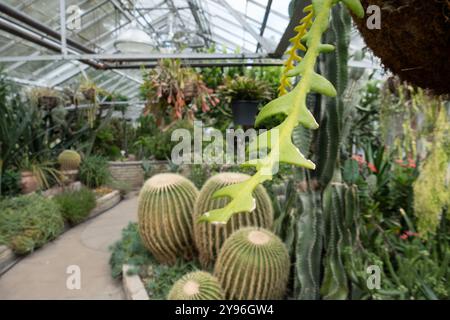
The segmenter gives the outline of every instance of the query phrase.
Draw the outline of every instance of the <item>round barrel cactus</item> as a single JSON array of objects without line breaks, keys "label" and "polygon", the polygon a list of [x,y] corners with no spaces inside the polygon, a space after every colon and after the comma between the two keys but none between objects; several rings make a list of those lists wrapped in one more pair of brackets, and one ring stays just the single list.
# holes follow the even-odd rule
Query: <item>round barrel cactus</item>
[{"label": "round barrel cactus", "polygon": [[234,233],[227,239],[222,248],[218,257],[215,267],[214,274],[219,280],[224,290],[227,299],[238,300],[261,300],[282,299],[286,290],[290,268],[290,260],[287,249],[282,241],[276,235],[265,229],[249,227],[239,230]]},{"label": "round barrel cactus", "polygon": [[174,264],[178,258],[191,258],[193,254],[193,229],[192,212],[195,201],[198,195],[198,191],[194,185],[188,180],[180,175],[179,174],[158,174],[147,180],[140,192],[138,203],[138,222],[140,235],[144,244],[158,261],[165,264]]},{"label": "round barrel cactus", "polygon": [[218,190],[226,186],[244,181],[250,177],[243,173],[221,173],[212,177],[205,183],[195,204],[194,215],[194,234],[196,247],[199,253],[199,259],[203,267],[208,267],[212,265],[215,260],[224,241],[235,231],[243,227],[252,226],[271,229],[273,222],[273,210],[270,198],[264,187],[258,185],[253,194],[256,201],[256,208],[253,212],[247,213],[239,213],[233,216],[229,222],[225,225],[205,223],[195,223],[200,216],[211,210],[224,207],[230,200],[224,197],[215,199],[212,198],[213,194]]},{"label": "round barrel cactus", "polygon": [[78,170],[79,167],[81,162],[81,157],[76,151],[70,150],[64,150],[58,157],[58,162],[60,165],[62,171]]},{"label": "round barrel cactus", "polygon": [[206,272],[199,271],[190,273],[184,276],[174,284],[166,299],[170,300],[224,300],[224,293],[217,278]]}]

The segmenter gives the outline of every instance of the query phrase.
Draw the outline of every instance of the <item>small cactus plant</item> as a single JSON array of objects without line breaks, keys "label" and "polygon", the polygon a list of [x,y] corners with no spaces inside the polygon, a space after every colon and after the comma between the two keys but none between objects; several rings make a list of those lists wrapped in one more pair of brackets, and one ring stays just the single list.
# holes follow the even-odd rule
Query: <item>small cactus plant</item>
[{"label": "small cactus plant", "polygon": [[220,252],[215,266],[214,275],[218,278],[225,292],[226,299],[249,300],[263,300],[282,299],[286,290],[290,268],[290,260],[287,249],[282,241],[274,234],[267,230],[258,228],[251,227],[239,230],[231,235],[224,244]]},{"label": "small cactus plant", "polygon": [[81,157],[76,151],[70,150],[64,150],[58,157],[58,162],[60,165],[62,171],[78,170],[79,167],[81,162]]},{"label": "small cactus plant", "polygon": [[224,300],[224,292],[217,278],[206,272],[200,271],[196,271],[188,274],[184,276],[174,284],[166,299],[170,300]]},{"label": "small cactus plant", "polygon": [[[254,195],[256,202],[256,208],[253,212],[236,214],[227,224],[194,223],[194,229],[195,242],[199,255],[199,259],[203,267],[209,267],[215,260],[223,243],[233,232],[243,227],[253,226],[271,229],[273,222],[273,208],[269,197],[264,187],[259,186],[254,190]],[[223,207],[230,201],[224,197],[217,199],[212,196],[216,191],[226,186],[244,181],[250,177],[240,173],[221,173],[210,178],[204,185],[196,202],[194,212],[194,222],[195,222],[205,213],[211,210]]]},{"label": "small cactus plant", "polygon": [[178,258],[190,258],[193,254],[193,229],[192,212],[195,201],[198,195],[198,191],[194,185],[188,180],[180,175],[167,173],[165,174],[158,174],[147,180],[140,192],[138,204],[138,218],[139,230],[143,243],[150,251],[159,262],[166,264],[174,264]]}]

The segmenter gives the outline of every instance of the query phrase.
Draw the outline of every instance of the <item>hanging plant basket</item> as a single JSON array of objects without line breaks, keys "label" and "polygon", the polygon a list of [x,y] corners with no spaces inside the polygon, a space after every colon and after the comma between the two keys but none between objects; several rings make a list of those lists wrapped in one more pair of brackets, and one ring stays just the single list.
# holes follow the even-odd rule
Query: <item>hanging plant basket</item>
[{"label": "hanging plant basket", "polygon": [[96,94],[96,89],[94,88],[90,88],[82,90],[83,96],[84,96],[86,100],[93,101],[94,101]]},{"label": "hanging plant basket", "polygon": [[448,61],[450,50],[450,1],[396,0],[361,0],[366,12],[369,5],[378,5],[381,9],[381,29],[368,29],[367,24],[368,16],[363,19],[354,18],[358,28],[364,38],[367,45],[381,60],[384,66],[399,76],[403,80],[420,87],[430,89],[436,94],[450,94],[450,82],[448,78],[450,71],[450,65]]},{"label": "hanging plant basket", "polygon": [[233,115],[233,122],[237,125],[253,126],[255,122],[256,116],[258,112],[258,108],[260,104],[260,101],[244,100],[236,100],[231,102],[231,107]]},{"label": "hanging plant basket", "polygon": [[43,108],[47,110],[51,110],[57,107],[58,105],[59,100],[58,97],[52,96],[42,96],[38,98],[38,103],[39,107]]},{"label": "hanging plant basket", "polygon": [[183,91],[185,99],[186,102],[189,103],[193,100],[198,93],[198,89],[194,82],[188,82],[185,86]]}]

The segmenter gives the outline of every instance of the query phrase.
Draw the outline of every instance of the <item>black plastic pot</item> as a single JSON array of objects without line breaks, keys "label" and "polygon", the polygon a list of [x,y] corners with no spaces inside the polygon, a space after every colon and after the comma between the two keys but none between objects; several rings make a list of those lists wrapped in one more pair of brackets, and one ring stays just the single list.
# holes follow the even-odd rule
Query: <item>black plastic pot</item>
[{"label": "black plastic pot", "polygon": [[258,107],[261,101],[240,100],[236,100],[231,103],[231,107],[233,115],[233,122],[237,125],[253,126],[255,122],[256,116],[258,112]]}]

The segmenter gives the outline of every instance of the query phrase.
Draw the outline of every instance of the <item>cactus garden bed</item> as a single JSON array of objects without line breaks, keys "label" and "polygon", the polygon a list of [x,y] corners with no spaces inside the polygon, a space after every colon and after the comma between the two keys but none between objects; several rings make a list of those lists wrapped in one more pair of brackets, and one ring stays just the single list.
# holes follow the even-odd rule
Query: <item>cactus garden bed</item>
[{"label": "cactus garden bed", "polygon": [[7,271],[25,255],[31,253],[47,243],[55,239],[72,227],[96,216],[112,208],[121,201],[121,195],[119,191],[110,189],[107,193],[96,194],[88,189],[76,187],[63,190],[57,189],[42,195],[34,194],[3,200],[0,205],[1,210],[0,221],[0,275]]}]

